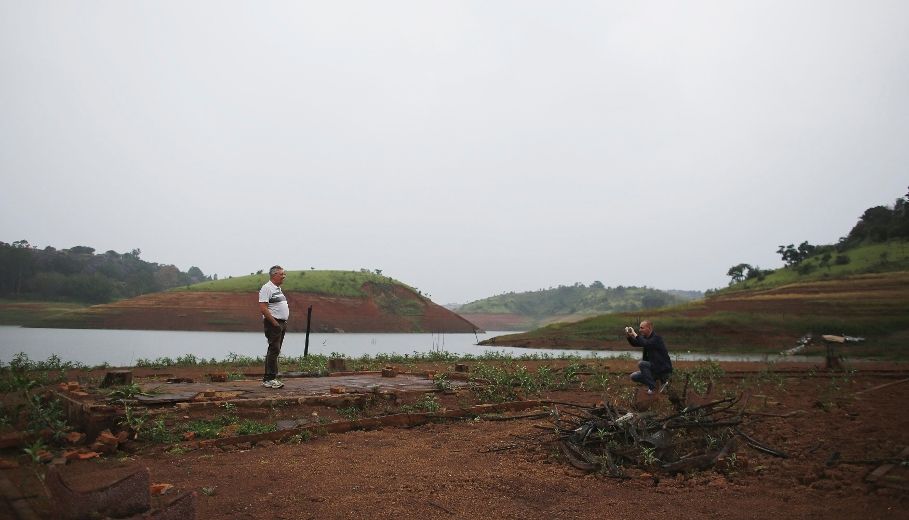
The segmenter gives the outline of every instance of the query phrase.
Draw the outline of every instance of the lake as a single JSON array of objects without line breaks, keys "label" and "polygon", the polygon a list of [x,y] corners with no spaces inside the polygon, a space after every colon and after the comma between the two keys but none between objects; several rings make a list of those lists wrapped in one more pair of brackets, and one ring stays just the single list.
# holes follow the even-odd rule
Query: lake
[{"label": "lake", "polygon": [[[43,361],[56,354],[62,361],[76,362],[91,366],[107,363],[112,366],[133,366],[138,359],[152,360],[165,357],[173,359],[189,354],[201,359],[225,360],[230,354],[264,358],[267,344],[261,332],[216,332],[26,328],[0,325],[0,362],[8,364],[18,352],[23,352],[33,361]],[[310,334],[309,353],[326,355],[338,353],[351,357],[380,354],[408,354],[441,351],[462,355],[467,354],[480,355],[486,352],[508,353],[514,356],[547,354],[555,356],[569,354],[585,357],[594,356],[606,358],[629,354],[636,359],[641,351],[601,351],[478,346],[477,342],[496,336],[515,332],[490,331],[485,333],[432,334],[428,333],[395,334],[391,333],[314,333]],[[673,359],[686,360],[712,359],[719,361],[764,361],[765,355],[712,355],[672,352]],[[283,356],[299,356],[304,353],[305,333],[293,333],[286,336],[282,352]],[[802,356],[787,356],[789,361],[806,361],[818,359]]]}]

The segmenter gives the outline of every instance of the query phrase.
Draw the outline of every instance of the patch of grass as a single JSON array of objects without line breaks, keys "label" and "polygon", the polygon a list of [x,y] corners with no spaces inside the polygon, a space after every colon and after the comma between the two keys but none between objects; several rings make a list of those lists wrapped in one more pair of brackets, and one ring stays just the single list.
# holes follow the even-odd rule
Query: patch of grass
[{"label": "patch of grass", "polygon": [[267,423],[264,423],[249,419],[240,420],[236,431],[238,435],[246,435],[267,433],[276,431],[277,429],[276,425]]},{"label": "patch of grass", "polygon": [[337,409],[337,413],[343,418],[348,421],[352,421],[360,418],[363,411],[360,407],[356,406],[351,406],[349,407],[343,407]]},{"label": "patch of grass", "polygon": [[435,395],[431,393],[427,393],[417,402],[411,405],[405,405],[401,406],[401,411],[405,413],[418,412],[436,412],[441,409],[441,405],[438,401]]},{"label": "patch of grass", "polygon": [[[359,297],[367,296],[362,289],[363,285],[369,283],[381,286],[392,286],[397,285],[413,289],[393,279],[372,272],[364,271],[310,270],[308,271],[286,271],[287,276],[282,286],[284,291],[305,292],[336,296]],[[255,274],[199,283],[193,285],[170,289],[173,291],[256,292],[268,279],[267,271],[260,274]]]},{"label": "patch of grass", "polygon": [[222,429],[225,425],[219,420],[206,420],[198,419],[180,425],[177,431],[184,432],[193,432],[197,438],[204,439],[213,439],[218,437]]},{"label": "patch of grass", "polygon": [[313,433],[308,430],[304,430],[290,437],[287,442],[293,444],[300,444],[308,441],[313,437]]},{"label": "patch of grass", "polygon": [[175,442],[179,439],[175,433],[168,429],[164,418],[156,418],[147,429],[146,428],[143,434],[143,439],[153,443],[163,444],[167,444]]},{"label": "patch of grass", "polygon": [[130,385],[123,385],[108,392],[108,398],[113,399],[132,399],[140,395],[146,395],[139,384],[135,383],[131,383]]},{"label": "patch of grass", "polygon": [[479,363],[474,367],[471,377],[473,391],[481,401],[492,402],[500,402],[514,400],[524,396],[538,395],[545,391],[556,389],[563,389],[578,384],[580,380],[579,376],[580,366],[576,363],[570,363],[558,373],[545,365],[539,366],[535,372],[528,370],[526,366],[510,362],[493,364]]},{"label": "patch of grass", "polygon": [[724,375],[724,371],[718,362],[711,360],[697,363],[694,367],[688,370],[677,370],[672,379],[679,381],[684,381],[687,379],[689,388],[693,389],[697,393],[703,395],[712,387],[716,384],[720,377]]},{"label": "patch of grass", "polygon": [[586,381],[584,381],[584,386],[590,390],[604,392],[608,389],[610,381],[610,376],[606,371],[600,372],[598,371],[588,377]]}]

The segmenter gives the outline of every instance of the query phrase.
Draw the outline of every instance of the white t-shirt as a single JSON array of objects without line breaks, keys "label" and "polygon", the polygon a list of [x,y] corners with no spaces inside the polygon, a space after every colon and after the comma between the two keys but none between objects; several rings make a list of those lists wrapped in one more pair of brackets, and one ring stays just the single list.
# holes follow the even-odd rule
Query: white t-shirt
[{"label": "white t-shirt", "polygon": [[259,297],[259,302],[268,304],[269,313],[276,319],[285,320],[289,319],[289,307],[285,296],[280,287],[276,285],[270,280],[260,288]]}]

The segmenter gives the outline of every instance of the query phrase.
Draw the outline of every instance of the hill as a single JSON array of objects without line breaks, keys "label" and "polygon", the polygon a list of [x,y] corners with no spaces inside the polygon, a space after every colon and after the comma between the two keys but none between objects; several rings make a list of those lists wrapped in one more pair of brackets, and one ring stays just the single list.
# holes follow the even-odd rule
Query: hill
[{"label": "hill", "polygon": [[[730,287],[707,292],[703,300],[646,312],[646,317],[655,321],[655,327],[678,350],[733,353],[752,352],[777,353],[795,346],[796,340],[806,335],[841,334],[866,337],[866,342],[843,351],[848,355],[906,359],[909,351],[909,200],[909,195],[897,198],[892,207],[876,206],[866,210],[846,236],[833,245],[790,244],[777,250],[786,266],[775,270],[766,270],[744,263],[731,267],[726,274],[731,277]],[[642,313],[626,313],[603,315],[570,324],[556,324],[525,333],[491,338],[485,344],[543,347],[629,349],[621,331],[623,327],[637,324],[643,317]],[[807,352],[826,348],[816,343]]]},{"label": "hill", "polygon": [[599,282],[595,282],[588,287],[580,283],[574,285],[527,292],[502,294],[469,303],[458,308],[457,312],[479,326],[487,330],[527,330],[553,323],[578,321],[599,314],[649,309],[682,303],[703,295],[699,292],[683,291],[670,292],[644,287],[605,287]]},{"label": "hill", "polygon": [[[316,332],[474,332],[478,328],[469,321],[434,303],[403,283],[373,273],[341,271],[289,271],[283,287],[291,309],[290,332],[305,331],[307,307],[313,306],[312,330]],[[262,274],[205,282],[162,292],[76,310],[51,316],[30,325],[44,327],[167,330],[244,331],[261,331],[261,322],[256,295],[261,285],[267,281],[267,275]]]},{"label": "hill", "polygon": [[[604,315],[569,324],[556,324],[522,334],[503,336],[487,340],[487,344],[553,348],[558,347],[624,350],[629,348],[621,331],[624,326],[635,325],[643,318],[652,319],[659,333],[665,337],[672,350],[723,353],[777,353],[795,346],[797,340],[804,335],[841,334],[864,337],[866,342],[842,348],[846,356],[906,359],[909,355],[909,273],[904,267],[909,257],[909,244],[902,241],[860,246],[843,252],[851,258],[848,263],[806,270],[793,266],[766,273],[762,280],[747,280],[718,291],[710,291],[703,300],[652,311]],[[803,265],[818,265],[826,252],[803,259]],[[817,340],[807,353],[819,353],[825,347]]]}]

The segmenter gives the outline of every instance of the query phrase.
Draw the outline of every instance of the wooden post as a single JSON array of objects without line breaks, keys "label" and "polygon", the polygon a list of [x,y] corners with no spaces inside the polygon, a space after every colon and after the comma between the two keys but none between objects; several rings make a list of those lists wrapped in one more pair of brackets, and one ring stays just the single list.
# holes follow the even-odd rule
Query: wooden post
[{"label": "wooden post", "polygon": [[312,306],[310,305],[307,311],[307,321],[305,338],[304,357],[308,357],[309,338],[310,334],[312,311]]}]

